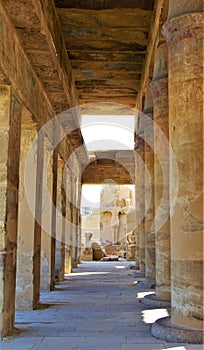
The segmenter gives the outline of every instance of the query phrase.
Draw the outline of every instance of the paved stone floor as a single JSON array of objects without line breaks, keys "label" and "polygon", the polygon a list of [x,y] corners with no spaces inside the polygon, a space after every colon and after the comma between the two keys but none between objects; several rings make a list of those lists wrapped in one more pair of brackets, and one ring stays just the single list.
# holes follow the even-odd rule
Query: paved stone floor
[{"label": "paved stone floor", "polygon": [[42,307],[40,310],[27,312],[16,312],[16,333],[15,337],[5,339],[4,341],[0,342],[0,349],[5,350],[99,350],[160,350],[164,349],[185,350],[201,350],[203,345],[180,344],[168,343],[155,338],[151,336],[150,331],[151,324],[158,318],[163,317],[168,315],[168,310],[164,309],[151,309],[139,302],[142,296],[153,291],[145,291],[137,287],[137,281],[142,279],[137,277],[136,271],[130,269],[131,263],[126,262],[102,263],[94,262],[96,263],[84,263],[74,270],[74,274],[69,275],[63,283],[56,287],[56,291],[52,292],[44,292],[41,297]]}]

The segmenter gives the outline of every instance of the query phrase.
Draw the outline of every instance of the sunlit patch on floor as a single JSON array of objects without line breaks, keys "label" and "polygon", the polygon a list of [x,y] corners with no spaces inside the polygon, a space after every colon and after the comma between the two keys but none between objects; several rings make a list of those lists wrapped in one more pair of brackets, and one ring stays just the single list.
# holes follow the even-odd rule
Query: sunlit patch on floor
[{"label": "sunlit patch on floor", "polygon": [[111,272],[107,272],[103,271],[105,272],[101,271],[97,271],[99,272],[85,272],[73,273],[65,275],[66,277],[70,277],[72,278],[74,276],[82,276],[97,275],[105,275],[110,273]]},{"label": "sunlit patch on floor", "polygon": [[[164,349],[171,350],[187,350],[187,348],[183,346],[175,346],[177,347],[166,348]],[[162,348],[162,350],[163,350],[163,349]]]},{"label": "sunlit patch on floor", "polygon": [[163,308],[161,309],[150,309],[142,311],[143,322],[144,321],[146,323],[154,323],[157,319],[169,316],[167,309]]},{"label": "sunlit patch on floor", "polygon": [[147,295],[151,294],[155,294],[155,292],[140,292],[138,293],[137,294],[137,299],[139,299],[145,297]]},{"label": "sunlit patch on floor", "polygon": [[119,266],[115,266],[116,269],[122,269],[126,268],[126,266],[120,265]]}]

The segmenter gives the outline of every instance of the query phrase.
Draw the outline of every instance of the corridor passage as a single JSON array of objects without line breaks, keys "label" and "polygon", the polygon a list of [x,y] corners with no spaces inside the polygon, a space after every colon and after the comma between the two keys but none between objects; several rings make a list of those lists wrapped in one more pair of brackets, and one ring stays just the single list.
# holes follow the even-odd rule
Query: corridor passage
[{"label": "corridor passage", "polygon": [[50,350],[158,350],[166,349],[187,350],[201,350],[203,345],[197,345],[168,343],[151,336],[150,331],[151,324],[157,319],[168,315],[169,310],[163,309],[154,310],[142,304],[140,300],[147,292],[152,293],[152,290],[145,290],[137,286],[137,281],[142,280],[137,272],[131,268],[132,263],[120,261],[121,262],[99,262],[83,263],[71,274],[67,276],[64,282],[57,286],[54,292],[43,292],[41,296],[42,307],[38,311],[16,312],[16,333],[14,337],[5,339],[0,345],[1,350],[39,350],[43,349]]}]

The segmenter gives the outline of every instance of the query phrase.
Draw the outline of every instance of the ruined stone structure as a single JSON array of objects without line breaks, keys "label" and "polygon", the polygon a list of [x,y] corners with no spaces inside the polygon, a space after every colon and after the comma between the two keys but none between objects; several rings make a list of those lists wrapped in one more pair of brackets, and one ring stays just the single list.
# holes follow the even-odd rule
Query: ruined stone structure
[{"label": "ruined stone structure", "polygon": [[[142,302],[153,307],[170,306],[171,316],[155,321],[151,331],[154,336],[172,342],[202,343],[203,313],[203,99],[203,0],[120,0],[116,1],[94,0],[0,0],[0,138],[1,142],[0,171],[0,338],[13,333],[15,310],[32,310],[40,307],[40,290],[52,291],[80,261],[82,241],[80,207],[82,184],[102,184],[109,178],[117,185],[134,184],[136,196],[135,209],[126,215],[127,202],[121,202],[127,195],[113,199],[114,209],[110,209],[111,202],[105,205],[100,222],[111,223],[111,233],[113,242],[121,241],[126,225],[130,232],[128,257],[135,260],[135,267],[144,277],[143,285],[155,287],[155,294],[144,297]],[[121,116],[133,115],[135,120],[134,137],[134,149],[93,150],[88,152],[82,135],[81,115],[108,115]],[[90,248],[87,236],[87,255]]]},{"label": "ruined stone structure", "polygon": [[131,189],[127,186],[119,186],[112,181],[106,181],[103,185],[100,194],[100,209],[92,209],[89,215],[82,215],[82,260],[92,260],[93,255],[90,249],[91,247],[91,243],[96,243],[103,246],[104,253],[115,255],[122,253],[123,249],[125,254],[127,247],[128,255],[128,260],[134,260],[135,244],[135,234],[134,232],[136,224],[135,219],[135,212],[133,208],[133,194]]}]

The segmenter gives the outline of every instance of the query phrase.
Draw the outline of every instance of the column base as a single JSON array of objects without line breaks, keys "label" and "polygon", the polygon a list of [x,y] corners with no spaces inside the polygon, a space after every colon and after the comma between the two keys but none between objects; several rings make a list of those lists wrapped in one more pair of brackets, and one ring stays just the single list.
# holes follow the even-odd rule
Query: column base
[{"label": "column base", "polygon": [[171,317],[166,317],[164,318],[158,319],[152,326],[151,331],[152,335],[159,339],[164,340],[170,342],[181,343],[202,344],[203,342],[203,331],[201,330],[197,330],[194,328],[189,328],[176,325],[171,323]]},{"label": "column base", "polygon": [[169,300],[164,300],[160,298],[160,297],[155,294],[149,294],[151,295],[146,295],[145,297],[141,299],[141,302],[142,304],[154,307],[171,307],[171,301]]},{"label": "column base", "polygon": [[77,262],[76,261],[72,261],[72,268],[77,268]]},{"label": "column base", "polygon": [[155,289],[155,281],[147,280],[143,280],[145,281],[139,281],[137,284],[137,288],[150,289]]},{"label": "column base", "polygon": [[[144,279],[145,281],[145,274],[139,270],[134,269],[130,268],[133,275],[136,279]],[[139,281],[140,284],[142,281]]]}]

